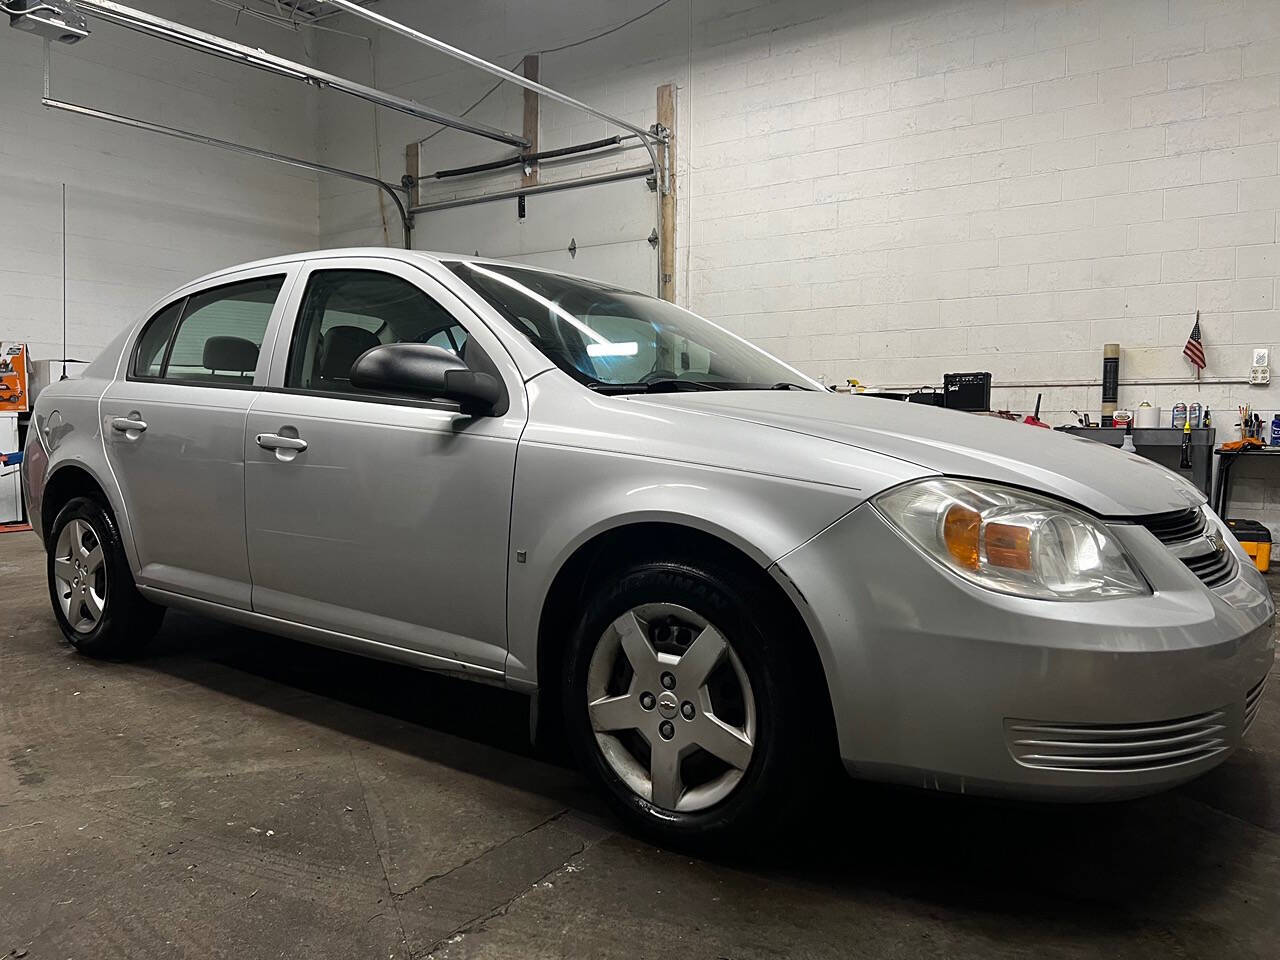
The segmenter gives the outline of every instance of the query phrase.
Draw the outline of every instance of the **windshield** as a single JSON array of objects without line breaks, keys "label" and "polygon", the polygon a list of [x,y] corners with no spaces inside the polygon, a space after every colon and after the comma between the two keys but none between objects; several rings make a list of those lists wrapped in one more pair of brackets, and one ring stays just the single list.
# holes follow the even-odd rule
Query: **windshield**
[{"label": "windshield", "polygon": [[821,389],[815,382],[733,334],[666,301],[591,281],[503,264],[455,262],[448,267],[478,292],[551,361],[580,382],[606,394],[686,389]]}]

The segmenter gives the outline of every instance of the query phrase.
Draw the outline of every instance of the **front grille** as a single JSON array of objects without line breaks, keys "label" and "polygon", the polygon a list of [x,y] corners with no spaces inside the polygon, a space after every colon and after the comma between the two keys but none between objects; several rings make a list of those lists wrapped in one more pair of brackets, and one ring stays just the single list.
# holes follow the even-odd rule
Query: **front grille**
[{"label": "front grille", "polygon": [[1221,586],[1233,578],[1237,569],[1235,556],[1230,549],[1219,543],[1216,547],[1208,538],[1208,520],[1201,509],[1188,509],[1141,518],[1137,520],[1181,559],[1188,569],[1210,588]]},{"label": "front grille", "polygon": [[1246,695],[1244,713],[1243,730],[1246,734],[1256,718],[1259,711],[1264,691],[1268,678],[1264,676],[1262,680],[1251,689]]},{"label": "front grille", "polygon": [[1024,766],[1049,770],[1102,773],[1128,773],[1160,769],[1204,760],[1226,750],[1226,709],[1180,719],[1160,722],[1125,724],[1056,723],[1011,719],[1005,721],[1006,740],[1014,759]]},{"label": "front grille", "polygon": [[1185,558],[1183,562],[1191,571],[1209,587],[1215,587],[1227,582],[1234,576],[1236,568],[1233,554],[1228,549],[1220,549],[1197,557]]},{"label": "front grille", "polygon": [[1144,517],[1139,522],[1149,530],[1163,543],[1167,545],[1190,540],[1202,534],[1207,522],[1203,511],[1196,508]]}]

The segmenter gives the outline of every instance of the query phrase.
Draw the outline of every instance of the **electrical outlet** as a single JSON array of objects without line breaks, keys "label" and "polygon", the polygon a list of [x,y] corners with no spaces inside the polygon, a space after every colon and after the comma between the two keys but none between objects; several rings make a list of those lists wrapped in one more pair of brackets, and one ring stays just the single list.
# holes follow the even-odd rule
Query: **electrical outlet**
[{"label": "electrical outlet", "polygon": [[1252,385],[1267,385],[1270,381],[1270,370],[1268,366],[1252,366],[1248,382]]},{"label": "electrical outlet", "polygon": [[1269,350],[1266,348],[1254,348],[1252,366],[1257,367],[1265,367],[1269,366]]}]

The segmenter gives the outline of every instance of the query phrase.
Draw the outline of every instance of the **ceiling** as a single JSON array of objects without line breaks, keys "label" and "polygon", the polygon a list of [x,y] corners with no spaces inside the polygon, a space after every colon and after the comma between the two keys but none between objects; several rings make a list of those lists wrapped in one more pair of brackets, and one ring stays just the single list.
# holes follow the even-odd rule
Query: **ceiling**
[{"label": "ceiling", "polygon": [[[328,6],[321,0],[256,0],[257,4],[279,15],[306,21],[314,21],[338,14],[340,10]],[[377,0],[356,0],[362,5],[367,6]]]}]

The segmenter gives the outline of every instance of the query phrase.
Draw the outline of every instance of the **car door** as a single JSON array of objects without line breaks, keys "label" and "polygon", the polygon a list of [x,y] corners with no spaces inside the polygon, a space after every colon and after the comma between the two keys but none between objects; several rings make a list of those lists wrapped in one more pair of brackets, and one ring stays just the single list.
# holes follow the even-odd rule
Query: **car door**
[{"label": "car door", "polygon": [[250,581],[245,541],[243,456],[245,419],[256,388],[264,384],[289,282],[297,271],[297,265],[280,265],[236,273],[173,299],[143,325],[116,378],[101,399],[99,408],[106,455],[122,496],[139,568],[136,579],[141,584],[245,609],[250,606]]},{"label": "car door", "polygon": [[[247,525],[254,611],[341,635],[414,652],[435,668],[499,673],[506,659],[505,596],[511,498],[517,442],[526,420],[526,396],[517,368],[496,337],[444,286],[410,263],[380,258],[336,258],[308,263],[299,278],[288,310],[293,322],[281,325],[268,387],[250,410],[245,444]],[[405,339],[453,348],[472,366],[486,368],[503,380],[508,398],[494,416],[464,416],[457,404],[376,394],[353,388],[350,366],[367,348]]]}]

